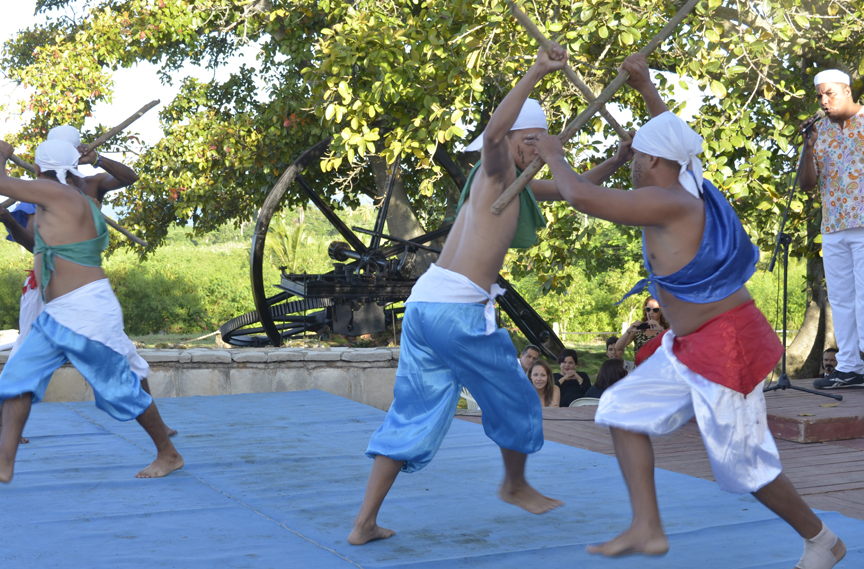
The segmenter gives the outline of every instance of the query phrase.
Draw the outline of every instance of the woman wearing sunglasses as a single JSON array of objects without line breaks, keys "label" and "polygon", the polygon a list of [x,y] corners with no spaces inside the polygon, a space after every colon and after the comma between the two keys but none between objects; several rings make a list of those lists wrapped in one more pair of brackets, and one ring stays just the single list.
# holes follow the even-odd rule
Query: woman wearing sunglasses
[{"label": "woman wearing sunglasses", "polygon": [[634,355],[647,343],[657,335],[669,328],[669,324],[664,318],[658,301],[649,296],[643,303],[643,307],[642,320],[634,322],[618,340],[616,344],[616,349],[619,354],[623,354],[624,349],[632,342],[634,343]]}]

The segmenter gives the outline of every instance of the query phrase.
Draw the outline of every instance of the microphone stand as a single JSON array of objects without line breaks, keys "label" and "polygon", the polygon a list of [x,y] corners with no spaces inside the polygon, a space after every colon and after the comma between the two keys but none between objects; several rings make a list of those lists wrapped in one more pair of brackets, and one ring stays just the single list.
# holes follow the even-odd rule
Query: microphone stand
[{"label": "microphone stand", "polygon": [[805,136],[800,148],[800,157],[795,176],[787,197],[787,203],[768,270],[773,273],[775,263],[782,244],[783,250],[783,330],[782,334],[783,342],[783,353],[781,367],[781,373],[775,385],[764,389],[763,392],[790,389],[827,397],[842,401],[842,395],[822,392],[799,387],[792,385],[786,372],[786,351],[788,304],[788,264],[789,246],[792,241],[792,236],[784,232],[791,206],[792,199],[803,164],[804,153],[814,125],[815,119],[805,130]]}]

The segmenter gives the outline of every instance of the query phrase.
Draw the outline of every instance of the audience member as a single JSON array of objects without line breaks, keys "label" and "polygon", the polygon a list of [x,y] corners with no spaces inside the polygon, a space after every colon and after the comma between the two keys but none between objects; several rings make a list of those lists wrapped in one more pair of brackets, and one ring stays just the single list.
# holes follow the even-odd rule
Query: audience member
[{"label": "audience member", "polygon": [[670,327],[664,317],[658,301],[651,297],[647,297],[643,304],[642,320],[633,323],[617,342],[616,347],[619,353],[623,355],[625,347],[632,342],[634,343],[634,355],[638,353],[641,348],[653,338]]},{"label": "audience member", "polygon": [[578,356],[576,351],[571,349],[564,349],[558,354],[557,361],[560,367],[561,373],[553,376],[555,385],[560,388],[560,407],[568,407],[573,400],[583,397],[585,393],[591,385],[589,376],[583,372],[576,372],[575,369],[578,364]]},{"label": "audience member", "polygon": [[527,374],[530,367],[540,356],[541,352],[537,346],[529,344],[523,350],[519,358],[520,365]]},{"label": "audience member", "polygon": [[544,360],[536,360],[530,367],[528,371],[528,376],[539,396],[542,407],[559,406],[561,391],[552,380],[553,375],[550,365]]},{"label": "audience member", "polygon": [[824,378],[830,375],[835,371],[837,364],[837,359],[836,357],[839,350],[836,348],[828,348],[823,353],[822,362],[823,372],[819,377]]},{"label": "audience member", "polygon": [[598,373],[595,384],[586,392],[585,397],[592,398],[600,398],[603,392],[616,382],[620,380],[629,373],[624,369],[623,360],[617,359],[609,359],[602,364]]},{"label": "audience member", "polygon": [[623,361],[625,370],[629,372],[636,368],[633,361],[625,360],[623,356],[623,353],[618,350],[616,345],[619,338],[615,336],[612,336],[606,340],[606,351],[607,359],[620,359]]}]

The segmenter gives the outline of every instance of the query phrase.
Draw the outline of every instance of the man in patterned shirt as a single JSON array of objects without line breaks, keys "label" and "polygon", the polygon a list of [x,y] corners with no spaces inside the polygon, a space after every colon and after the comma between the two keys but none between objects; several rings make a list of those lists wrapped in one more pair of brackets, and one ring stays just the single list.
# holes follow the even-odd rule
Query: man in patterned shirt
[{"label": "man in patterned shirt", "polygon": [[827,119],[815,126],[805,149],[800,181],[802,189],[807,193],[818,185],[821,195],[823,216],[821,229],[824,267],[829,299],[833,310],[835,335],[839,350],[836,369],[825,377],[814,382],[814,386],[821,389],[864,387],[864,364],[858,351],[864,350],[864,108],[853,100],[849,75],[837,70],[827,70],[816,75],[815,80],[818,99]]}]

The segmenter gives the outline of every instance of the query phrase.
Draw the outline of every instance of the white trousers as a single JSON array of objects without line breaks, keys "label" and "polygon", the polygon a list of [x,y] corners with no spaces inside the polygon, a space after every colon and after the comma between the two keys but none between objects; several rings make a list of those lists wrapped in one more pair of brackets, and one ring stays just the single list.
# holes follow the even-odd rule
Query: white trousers
[{"label": "white trousers", "polygon": [[676,358],[672,350],[674,335],[670,329],[663,337],[662,346],[633,372],[604,391],[595,415],[595,423],[655,437],[672,433],[695,416],[718,484],[725,491],[744,494],[754,492],[776,479],[782,469],[776,444],[768,428],[765,403],[761,383],[746,395],[710,381],[688,368]]},{"label": "white trousers", "polygon": [[835,337],[839,351],[837,355],[837,371],[864,373],[864,363],[860,356],[860,351],[864,349],[864,227],[822,234],[823,263],[825,272],[828,296],[832,308]]}]

